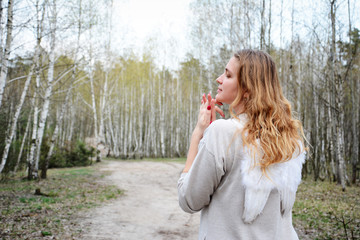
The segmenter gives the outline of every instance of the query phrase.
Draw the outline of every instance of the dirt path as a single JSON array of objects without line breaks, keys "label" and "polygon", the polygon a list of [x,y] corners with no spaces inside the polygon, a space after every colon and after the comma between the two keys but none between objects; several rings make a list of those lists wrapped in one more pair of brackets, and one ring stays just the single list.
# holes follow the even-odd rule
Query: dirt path
[{"label": "dirt path", "polygon": [[111,161],[100,170],[105,171],[112,171],[112,174],[104,180],[125,190],[125,194],[112,203],[95,209],[86,215],[81,217],[80,224],[85,232],[81,239],[92,239],[96,240],[105,239],[122,239],[126,240],[139,239],[163,240],[190,239],[197,239],[197,235],[199,224],[199,214],[187,214],[180,209],[177,198],[177,180],[183,167],[183,164],[167,162],[125,161]]}]

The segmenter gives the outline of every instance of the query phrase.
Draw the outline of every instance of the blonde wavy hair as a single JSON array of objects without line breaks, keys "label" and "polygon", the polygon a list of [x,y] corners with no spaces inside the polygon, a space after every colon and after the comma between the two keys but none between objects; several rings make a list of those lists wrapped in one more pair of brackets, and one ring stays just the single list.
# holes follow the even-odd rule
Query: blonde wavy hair
[{"label": "blonde wavy hair", "polygon": [[230,113],[232,117],[237,118],[234,108],[242,104],[249,120],[246,124],[241,134],[244,144],[253,150],[257,150],[256,140],[260,141],[261,150],[263,154],[261,160],[257,163],[261,168],[262,172],[266,174],[267,168],[272,164],[283,162],[290,160],[296,150],[300,154],[303,149],[305,138],[302,125],[300,121],[293,118],[290,103],[283,95],[281,86],[278,78],[276,66],[270,55],[262,51],[245,49],[237,52],[233,55],[239,62],[239,67],[238,80],[239,88],[237,96],[229,108]]}]

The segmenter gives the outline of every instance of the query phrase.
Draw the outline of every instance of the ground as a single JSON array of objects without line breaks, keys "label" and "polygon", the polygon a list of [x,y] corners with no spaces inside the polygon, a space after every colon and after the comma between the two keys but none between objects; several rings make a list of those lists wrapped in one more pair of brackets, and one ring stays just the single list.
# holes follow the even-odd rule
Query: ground
[{"label": "ground", "polygon": [[[200,214],[189,214],[182,211],[178,205],[177,192],[177,181],[184,166],[184,163],[168,162],[136,161],[111,161],[100,169],[100,171],[109,171],[112,173],[102,180],[110,184],[115,185],[126,192],[121,197],[109,204],[85,212],[80,215],[78,222],[82,229],[83,233],[81,239],[87,240],[124,239],[128,240],[137,239],[167,240],[188,239],[197,239],[200,218]],[[299,235],[300,239],[310,239],[301,231],[297,231]]]},{"label": "ground", "polygon": [[82,213],[79,218],[79,223],[83,230],[82,239],[90,240],[111,239],[151,239],[155,240],[197,239],[200,214],[189,214],[182,211],[178,205],[177,194],[177,180],[184,165],[183,163],[169,162],[125,161],[111,161],[99,170],[104,171],[111,171],[112,173],[102,180],[117,186],[125,191],[121,197],[111,203]]},{"label": "ground", "polygon": [[[50,169],[48,178],[40,181],[27,181],[23,172],[19,172],[16,176],[5,178],[0,182],[0,239],[35,239],[91,239],[123,239],[127,240],[138,239],[196,239],[199,226],[199,214],[189,214],[182,211],[178,205],[177,192],[177,181],[184,164],[184,159],[153,159],[149,161],[134,160],[130,161],[122,161],[110,159],[94,165],[85,167],[58,169]],[[360,239],[360,189],[359,184],[354,184],[343,192],[341,187],[332,182],[315,182],[309,176],[302,181],[297,192],[296,201],[293,208],[293,224],[301,240],[314,239]],[[35,194],[37,189],[41,190],[42,195]]]}]

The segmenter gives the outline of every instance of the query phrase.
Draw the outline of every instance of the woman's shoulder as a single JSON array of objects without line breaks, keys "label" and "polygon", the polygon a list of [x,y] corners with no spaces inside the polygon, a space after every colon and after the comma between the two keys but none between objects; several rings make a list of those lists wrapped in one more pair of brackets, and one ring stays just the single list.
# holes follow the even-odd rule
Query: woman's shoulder
[{"label": "woman's shoulder", "polygon": [[232,142],[234,135],[237,134],[241,133],[245,125],[246,121],[242,120],[244,119],[238,119],[232,118],[230,119],[219,119],[211,123],[209,127],[205,130],[204,135],[204,141],[215,144],[218,143],[228,143]]},{"label": "woman's shoulder", "polygon": [[212,123],[209,127],[209,130],[214,129],[212,130],[225,132],[229,131],[233,132],[235,130],[240,130],[244,127],[247,120],[247,117],[242,114],[237,117],[238,118],[223,119],[219,119],[213,122]]}]

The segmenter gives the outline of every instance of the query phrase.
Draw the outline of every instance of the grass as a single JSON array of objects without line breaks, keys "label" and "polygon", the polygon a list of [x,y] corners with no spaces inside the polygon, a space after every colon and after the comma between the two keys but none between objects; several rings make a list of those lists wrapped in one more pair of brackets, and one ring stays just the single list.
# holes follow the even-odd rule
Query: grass
[{"label": "grass", "polygon": [[[50,169],[48,172],[48,179],[39,181],[27,181],[19,177],[0,182],[0,239],[44,239],[44,237],[54,236],[58,239],[65,238],[75,238],[81,231],[81,227],[74,221],[74,215],[81,211],[98,206],[102,203],[119,197],[123,192],[115,186],[107,185],[100,181],[105,175],[96,169],[104,162],[96,165],[88,167],[60,169]],[[36,189],[40,189],[40,192],[47,195],[34,195]]]},{"label": "grass", "polygon": [[[75,222],[77,213],[95,207],[119,197],[123,192],[115,186],[107,185],[100,181],[108,172],[98,171],[98,167],[107,162],[93,166],[79,168],[57,169],[49,169],[48,174],[48,179],[39,182],[23,180],[19,177],[0,183],[0,239],[42,239],[52,237],[59,239],[73,239],[80,235],[82,230],[80,226]],[[309,239],[360,239],[360,186],[348,187],[344,193],[336,183],[323,182],[315,182],[305,178],[299,187],[293,210],[293,223],[296,229]],[[137,160],[138,161],[172,162],[185,163],[186,158],[171,159],[167,158],[147,159]],[[33,195],[38,187],[48,196]]]},{"label": "grass", "polygon": [[360,239],[360,190],[359,186],[347,187],[346,191],[342,192],[342,188],[335,183],[323,182],[315,182],[311,180],[303,180],[298,190],[296,200],[293,209],[293,223],[296,229],[300,230],[311,239]]}]

